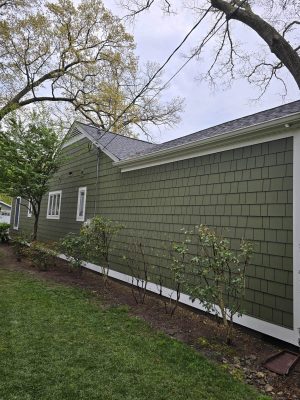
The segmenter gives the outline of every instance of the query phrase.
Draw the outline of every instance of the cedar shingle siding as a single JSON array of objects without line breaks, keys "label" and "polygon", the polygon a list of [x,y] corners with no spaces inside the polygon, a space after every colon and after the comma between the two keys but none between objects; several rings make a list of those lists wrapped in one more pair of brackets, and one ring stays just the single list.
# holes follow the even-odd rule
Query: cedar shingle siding
[{"label": "cedar shingle siding", "polygon": [[[249,315],[284,326],[291,328],[293,324],[292,283],[292,203],[292,182],[293,138],[288,138],[163,165],[124,173],[112,165],[112,160],[100,152],[98,188],[96,188],[97,150],[86,138],[66,148],[69,157],[51,184],[51,190],[62,190],[61,215],[60,220],[46,220],[48,195],[43,199],[38,236],[41,241],[55,240],[71,231],[78,231],[81,225],[76,219],[78,188],[87,186],[86,218],[92,218],[95,212],[107,216],[126,225],[114,244],[116,248],[112,264],[114,269],[122,272],[129,273],[121,257],[126,251],[126,244],[131,236],[142,239],[153,264],[162,266],[168,276],[168,263],[166,259],[159,256],[161,249],[170,247],[170,242],[180,239],[179,232],[182,227],[190,228],[201,223],[220,228],[224,234],[232,239],[233,246],[237,246],[241,237],[255,241],[255,251],[248,274],[245,310]],[[21,208],[20,230],[28,231],[29,227],[26,209]]]}]

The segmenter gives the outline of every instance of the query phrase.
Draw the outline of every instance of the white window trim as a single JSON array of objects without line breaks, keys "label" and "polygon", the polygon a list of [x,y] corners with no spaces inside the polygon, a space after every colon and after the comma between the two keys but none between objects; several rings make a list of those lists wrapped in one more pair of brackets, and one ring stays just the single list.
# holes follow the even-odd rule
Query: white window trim
[{"label": "white window trim", "polygon": [[[85,187],[79,187],[78,192],[77,209],[76,217],[76,221],[83,222],[85,219],[86,204],[87,188]],[[83,191],[84,192],[83,209],[83,214],[81,217],[79,214],[80,199],[80,195]]]},{"label": "white window trim", "polygon": [[28,208],[27,217],[30,217],[28,218],[32,217],[32,204],[30,200],[28,202]]},{"label": "white window trim", "polygon": [[[13,229],[18,230],[19,228],[20,215],[21,207],[21,198],[19,195],[16,199],[15,206],[14,218],[13,223]],[[19,203],[18,220],[16,225],[15,223],[15,219],[17,207],[18,201],[19,199]]]},{"label": "white window trim", "polygon": [[[57,190],[59,191],[55,191],[49,192],[48,197],[47,214],[47,219],[54,219],[59,220],[60,218],[61,204],[62,194],[62,190]],[[49,215],[49,209],[51,196],[57,195],[59,194],[60,196],[59,207],[59,211],[58,215]]]}]

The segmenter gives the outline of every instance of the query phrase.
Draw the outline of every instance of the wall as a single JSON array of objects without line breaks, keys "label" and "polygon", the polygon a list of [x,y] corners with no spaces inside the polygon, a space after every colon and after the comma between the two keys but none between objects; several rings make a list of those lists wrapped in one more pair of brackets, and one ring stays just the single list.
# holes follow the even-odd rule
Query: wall
[{"label": "wall", "polygon": [[[68,148],[69,158],[52,183],[53,190],[63,189],[62,200],[61,217],[59,221],[45,219],[47,202],[46,197],[43,202],[39,234],[40,240],[55,240],[70,231],[79,231],[80,223],[76,222],[76,211],[78,187],[87,185],[87,218],[92,217],[95,212],[105,215],[123,223],[126,227],[119,235],[116,241],[112,268],[122,272],[129,273],[121,257],[127,250],[132,237],[139,238],[145,243],[147,255],[152,264],[160,266],[164,274],[168,276],[167,261],[161,254],[167,254],[173,240],[180,240],[180,231],[182,227],[190,228],[201,223],[216,227],[232,240],[233,247],[237,248],[241,237],[254,241],[255,251],[248,273],[246,299],[245,307],[248,314],[279,325],[291,328],[293,324],[292,249],[292,182],[293,138],[288,138],[238,149],[121,174],[118,168],[112,166],[112,162],[108,157],[101,153],[98,185],[96,189],[97,150],[91,147],[85,139],[76,143]],[[25,226],[28,221],[21,212],[20,227]]]}]

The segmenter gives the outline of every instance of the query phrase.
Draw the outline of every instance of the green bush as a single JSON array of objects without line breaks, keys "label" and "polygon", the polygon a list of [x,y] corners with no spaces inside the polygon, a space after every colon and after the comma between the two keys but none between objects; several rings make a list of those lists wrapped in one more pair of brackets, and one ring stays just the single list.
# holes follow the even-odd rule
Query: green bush
[{"label": "green bush", "polygon": [[4,243],[9,241],[9,230],[10,224],[4,223],[0,223],[0,242]]},{"label": "green bush", "polygon": [[26,254],[26,253],[29,241],[23,236],[19,235],[21,236],[14,236],[13,239],[13,247],[14,251],[17,261],[21,261],[22,257],[27,255]]},{"label": "green bush", "polygon": [[42,271],[44,271],[48,270],[50,266],[54,263],[56,257],[56,253],[55,251],[44,246],[37,242],[32,242],[28,247],[27,245],[25,249],[23,252],[26,257],[30,260],[33,266]]},{"label": "green bush", "polygon": [[[185,265],[193,277],[192,281],[187,279],[183,283],[187,291],[190,295],[193,301],[197,299],[203,304],[208,311],[213,311],[221,315],[226,333],[226,341],[229,345],[232,341],[232,329],[233,315],[242,315],[242,302],[244,297],[245,287],[245,274],[252,252],[252,246],[248,241],[241,240],[239,252],[230,249],[230,242],[206,226],[200,225],[195,232],[184,232],[185,237],[182,243],[174,246],[174,249],[177,254],[177,260],[174,256],[175,264],[179,269],[179,273],[180,283],[183,276],[182,271]],[[193,253],[189,250],[191,246],[194,250]]]},{"label": "green bush", "polygon": [[149,276],[149,271],[152,266],[149,262],[149,258],[147,256],[145,252],[145,246],[142,242],[137,240],[132,242],[129,246],[128,250],[128,256],[123,255],[123,259],[126,263],[131,275],[131,288],[132,294],[134,299],[137,304],[144,304],[147,292],[147,287]]},{"label": "green bush", "polygon": [[111,250],[111,243],[113,238],[124,226],[113,221],[107,218],[100,216],[96,216],[87,223],[82,227],[80,234],[84,239],[85,241],[87,255],[89,259],[101,263],[103,276],[105,283],[107,279],[110,267],[109,261]]},{"label": "green bush", "polygon": [[68,261],[73,269],[78,270],[82,273],[83,263],[87,256],[87,244],[86,239],[83,235],[73,234],[75,233],[70,233],[58,242],[58,249],[66,256]]}]

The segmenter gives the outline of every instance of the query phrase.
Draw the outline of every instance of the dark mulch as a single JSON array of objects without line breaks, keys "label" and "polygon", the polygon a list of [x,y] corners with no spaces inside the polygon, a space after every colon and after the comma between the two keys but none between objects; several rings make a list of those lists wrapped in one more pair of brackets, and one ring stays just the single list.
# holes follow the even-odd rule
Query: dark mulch
[{"label": "dark mulch", "polygon": [[174,315],[166,314],[164,302],[157,296],[148,293],[144,304],[137,304],[133,296],[131,287],[110,279],[108,287],[103,284],[103,280],[99,274],[86,270],[81,275],[76,272],[69,272],[69,268],[66,262],[59,260],[47,271],[39,271],[31,266],[28,260],[17,262],[11,245],[1,245],[0,267],[16,270],[25,270],[43,279],[50,280],[67,285],[79,287],[90,291],[109,307],[116,305],[128,305],[130,313],[145,320],[153,327],[177,339],[187,343],[209,358],[224,365],[234,376],[256,386],[260,391],[265,392],[277,400],[300,400],[300,361],[287,378],[277,375],[263,368],[262,363],[268,356],[286,348],[297,350],[286,344],[275,340],[253,331],[239,326],[235,326],[234,342],[232,346],[224,345],[224,332],[219,320],[205,313],[195,311],[187,307],[179,306]]}]

